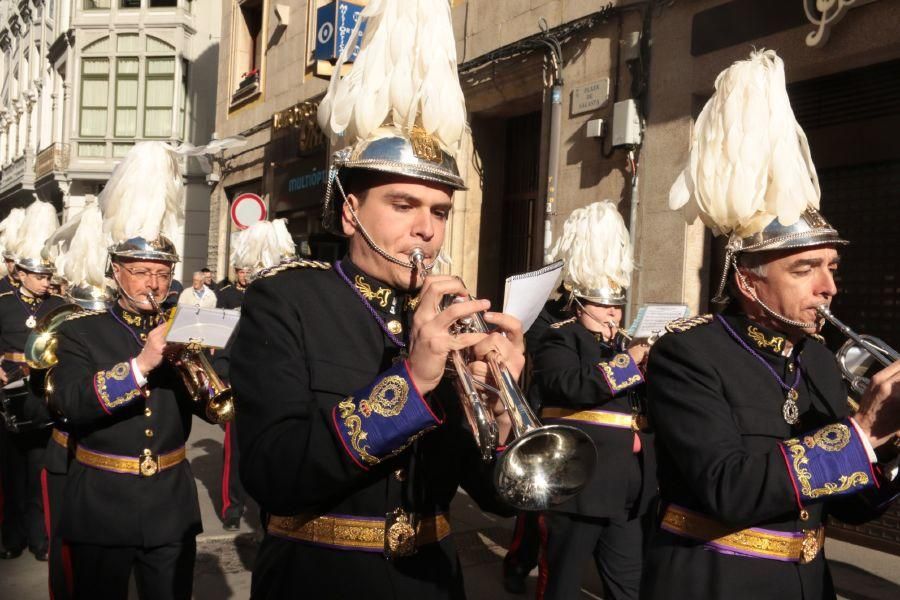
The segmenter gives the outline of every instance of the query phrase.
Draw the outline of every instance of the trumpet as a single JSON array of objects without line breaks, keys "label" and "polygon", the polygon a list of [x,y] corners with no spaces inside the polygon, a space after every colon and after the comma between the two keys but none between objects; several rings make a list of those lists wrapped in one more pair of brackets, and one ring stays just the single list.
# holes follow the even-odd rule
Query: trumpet
[{"label": "trumpet", "polygon": [[[231,388],[223,383],[210,364],[200,344],[176,344],[174,349],[166,353],[167,360],[175,367],[194,402],[201,406],[204,418],[209,422],[215,424],[223,424],[234,419],[234,402]],[[163,320],[169,317],[156,300],[152,293],[147,293],[148,301]]]},{"label": "trumpet", "polygon": [[886,367],[900,359],[900,353],[882,340],[874,336],[854,332],[851,328],[835,317],[828,306],[823,304],[817,308],[818,314],[833,325],[843,334],[849,338],[835,354],[840,368],[852,391],[858,395],[862,395],[868,387],[871,380],[867,375],[876,362]]},{"label": "trumpet", "polygon": [[[461,401],[463,410],[483,460],[492,461],[498,446],[498,426],[491,410],[482,397],[479,386],[497,395],[512,422],[512,440],[495,461],[493,483],[500,497],[512,507],[523,510],[543,510],[563,502],[578,493],[586,484],[593,473],[597,458],[596,449],[590,437],[580,430],[564,425],[542,425],[529,406],[523,393],[508,369],[494,352],[488,354],[486,361],[496,388],[476,380],[467,365],[470,358],[467,351],[452,350],[448,361],[454,374],[454,384]],[[489,332],[481,312],[455,322],[452,333]],[[417,248],[412,251],[410,259],[418,273],[424,273],[424,252]],[[441,310],[466,299],[450,295],[441,300]]]}]

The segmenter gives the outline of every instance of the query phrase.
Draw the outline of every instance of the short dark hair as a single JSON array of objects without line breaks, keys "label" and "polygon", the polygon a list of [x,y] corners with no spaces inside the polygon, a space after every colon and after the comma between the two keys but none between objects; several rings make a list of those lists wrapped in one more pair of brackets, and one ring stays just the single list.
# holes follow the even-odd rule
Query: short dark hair
[{"label": "short dark hair", "polygon": [[199,271],[205,274],[207,273],[211,273],[211,270],[208,268],[204,267]]}]

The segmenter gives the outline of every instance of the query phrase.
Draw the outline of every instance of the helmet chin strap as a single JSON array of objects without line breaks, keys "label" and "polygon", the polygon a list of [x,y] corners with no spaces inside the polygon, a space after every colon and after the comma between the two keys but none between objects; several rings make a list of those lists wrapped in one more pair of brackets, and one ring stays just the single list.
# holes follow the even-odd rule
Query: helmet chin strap
[{"label": "helmet chin strap", "polygon": [[736,259],[732,259],[734,268],[740,282],[743,287],[752,298],[768,315],[784,324],[801,329],[809,329],[818,327],[818,322],[807,323],[790,319],[782,315],[771,308],[761,300],[750,286],[743,274],[738,268]]},{"label": "helmet chin strap", "polygon": [[[390,262],[411,270],[418,268],[411,260],[403,261],[393,256],[379,246],[371,237],[361,222],[356,212],[349,201],[340,181],[339,177],[335,176],[334,181],[344,202],[348,208],[356,226],[360,232],[363,238],[372,249],[383,258]],[[433,260],[432,264],[424,266],[426,273],[430,273],[437,261]]]},{"label": "helmet chin strap", "polygon": [[584,314],[589,318],[596,323],[609,329],[610,333],[610,339],[614,338],[614,332],[612,331],[612,327],[609,322],[604,322],[598,319],[589,313],[584,306],[573,293],[572,295],[572,299],[577,306],[581,308],[582,314]]}]

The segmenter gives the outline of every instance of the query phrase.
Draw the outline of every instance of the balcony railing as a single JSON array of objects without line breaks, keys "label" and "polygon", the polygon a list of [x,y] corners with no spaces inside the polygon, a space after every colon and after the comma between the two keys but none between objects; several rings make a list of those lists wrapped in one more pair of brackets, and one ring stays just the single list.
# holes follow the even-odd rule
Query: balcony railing
[{"label": "balcony railing", "polygon": [[48,146],[39,152],[36,158],[35,167],[35,179],[39,180],[46,176],[56,172],[63,172],[68,168],[70,155],[70,150],[68,144],[55,143]]}]

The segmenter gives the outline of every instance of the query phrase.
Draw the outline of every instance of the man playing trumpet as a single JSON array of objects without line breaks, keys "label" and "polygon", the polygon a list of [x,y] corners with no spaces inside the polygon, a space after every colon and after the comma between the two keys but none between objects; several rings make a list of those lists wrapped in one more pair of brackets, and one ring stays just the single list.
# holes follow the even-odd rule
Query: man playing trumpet
[{"label": "man playing trumpet", "polygon": [[[446,393],[445,371],[450,350],[469,348],[477,359],[471,366],[478,376],[486,373],[485,359],[490,353],[517,377],[524,364],[522,333],[518,320],[499,313],[485,313],[485,320],[498,328],[494,333],[450,334],[453,322],[489,308],[489,301],[470,299],[459,278],[426,274],[411,262],[417,249],[424,255],[424,271],[434,266],[442,245],[454,191],[465,188],[453,156],[465,132],[465,111],[456,73],[449,3],[435,0],[425,9],[401,1],[385,5],[382,10],[406,13],[400,18],[369,18],[376,2],[363,11],[360,21],[368,21],[362,48],[393,39],[417,40],[415,30],[397,38],[383,26],[430,27],[429,43],[441,45],[441,51],[426,54],[454,60],[424,66],[437,79],[408,81],[413,97],[449,100],[436,116],[424,102],[385,107],[385,113],[351,116],[373,98],[347,96],[346,81],[367,82],[368,72],[354,72],[341,82],[336,75],[319,111],[328,134],[342,133],[353,145],[335,155],[325,202],[324,226],[349,238],[347,257],[332,266],[306,259],[276,267],[252,283],[246,294],[230,364],[235,389],[242,478],[247,490],[267,514],[266,531],[254,568],[252,594],[256,598],[460,598],[465,596],[447,514],[451,500],[460,484],[481,507],[502,510],[490,481],[491,463],[482,461],[464,422],[459,399]],[[337,97],[355,103],[348,123],[330,105]],[[494,406],[501,444],[510,430],[509,417]],[[418,66],[417,48],[401,48],[400,57]],[[449,294],[467,298],[441,311],[441,302]]]},{"label": "man playing trumpet", "polygon": [[592,556],[610,599],[637,599],[643,558],[645,517],[656,496],[655,458],[646,425],[642,366],[647,353],[647,345],[629,343],[619,327],[633,265],[629,234],[614,203],[605,200],[573,211],[552,254],[564,260],[564,285],[568,292],[572,318],[551,325],[535,350],[532,391],[543,404],[542,416],[545,422],[555,421],[579,428],[592,437],[600,457],[590,484],[572,499],[541,516],[545,540],[538,587],[538,598],[566,599],[578,596],[584,560]]},{"label": "man playing trumpet", "polygon": [[[191,598],[197,534],[202,530],[194,477],[184,451],[196,405],[166,356],[166,321],[156,308],[166,298],[178,258],[176,248],[163,232],[174,231],[182,198],[181,173],[173,151],[158,141],[137,144],[117,167],[100,197],[105,230],[114,243],[109,247],[110,273],[117,286],[118,297],[107,310],[85,311],[73,315],[59,327],[58,363],[51,375],[53,392],[48,399],[65,419],[76,443],[75,458],[67,476],[60,531],[72,551],[74,598],[127,599],[132,570],[142,598]],[[102,289],[104,285],[102,270],[85,282]],[[156,214],[155,219],[134,217],[141,214]]]},{"label": "man playing trumpet", "polygon": [[[837,291],[834,277],[839,262],[838,247],[847,243],[820,214],[818,181],[803,133],[793,116],[784,86],[783,64],[774,52],[766,50],[734,65],[717,78],[717,90],[698,118],[689,165],[673,187],[669,201],[675,209],[689,203],[687,214],[697,214],[717,233],[730,235],[717,299],[727,290],[733,302],[723,313],[679,320],[666,326],[669,332],[654,345],[648,364],[648,405],[656,436],[662,508],[660,531],[654,538],[644,572],[642,598],[665,599],[676,595],[693,599],[835,598],[823,550],[825,518],[831,513],[846,522],[861,522],[884,509],[897,491],[896,470],[886,444],[900,426],[900,361],[876,375],[857,408],[850,406],[836,359],[821,341],[818,307],[830,304]],[[766,133],[762,137],[745,134],[738,98],[758,117],[751,126]]]}]

